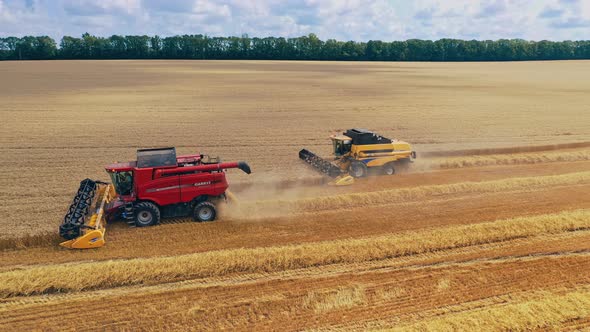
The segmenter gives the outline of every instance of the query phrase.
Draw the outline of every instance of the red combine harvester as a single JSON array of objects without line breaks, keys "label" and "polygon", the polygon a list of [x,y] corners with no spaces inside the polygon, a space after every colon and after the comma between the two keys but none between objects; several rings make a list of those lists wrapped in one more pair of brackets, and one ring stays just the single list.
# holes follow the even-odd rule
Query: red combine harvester
[{"label": "red combine harvester", "polygon": [[81,249],[99,247],[105,244],[104,236],[106,223],[118,219],[126,220],[131,226],[143,227],[158,224],[161,218],[192,216],[195,221],[203,222],[215,220],[217,213],[216,204],[227,199],[228,183],[225,176],[225,169],[238,168],[248,174],[252,171],[246,162],[221,162],[216,158],[211,158],[198,154],[194,155],[176,156],[176,148],[163,148],[159,149],[142,149],[137,151],[137,161],[111,164],[105,167],[112,180],[112,184],[87,179],[82,181],[79,189],[59,229],[61,236],[67,240],[60,244],[65,247]]}]

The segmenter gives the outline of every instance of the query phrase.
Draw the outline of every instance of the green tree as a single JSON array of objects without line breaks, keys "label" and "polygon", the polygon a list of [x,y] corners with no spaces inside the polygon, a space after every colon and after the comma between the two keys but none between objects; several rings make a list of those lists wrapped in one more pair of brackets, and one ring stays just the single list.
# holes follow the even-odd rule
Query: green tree
[{"label": "green tree", "polygon": [[535,42],[518,39],[507,39],[478,41],[474,40],[442,39],[435,41],[415,39],[387,42],[372,39],[368,43],[351,41],[344,42],[331,39],[322,41],[314,34],[288,39],[280,37],[250,38],[247,34],[240,37],[210,37],[203,35],[187,35],[162,38],[158,36],[134,35],[123,36],[115,35],[105,38],[84,33],[80,38],[68,36],[62,38],[58,49],[54,40],[47,36],[4,37],[0,39],[0,60],[56,59],[142,59],[151,58],[174,59],[247,59],[340,60],[397,61],[508,61],[574,59],[590,59],[590,41],[564,41],[560,42],[544,41]]},{"label": "green tree", "polygon": [[381,41],[374,41],[370,40],[367,44],[366,49],[366,56],[368,60],[379,61],[385,60],[386,56],[386,51],[387,49]]},{"label": "green tree", "polygon": [[149,50],[149,53],[151,58],[158,58],[161,56],[162,46],[162,39],[157,35],[156,35],[150,38]]},{"label": "green tree", "polygon": [[125,36],[125,43],[127,51],[126,54],[126,58],[137,59],[145,59],[149,57],[149,51],[150,47],[149,46],[150,38],[145,35],[141,36]]}]

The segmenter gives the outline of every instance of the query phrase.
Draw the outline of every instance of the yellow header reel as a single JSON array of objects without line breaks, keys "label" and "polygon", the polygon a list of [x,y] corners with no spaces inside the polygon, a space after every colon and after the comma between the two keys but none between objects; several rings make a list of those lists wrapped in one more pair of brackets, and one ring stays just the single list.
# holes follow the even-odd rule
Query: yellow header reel
[{"label": "yellow header reel", "polygon": [[105,243],[106,221],[104,213],[105,207],[109,202],[115,198],[116,194],[113,185],[102,183],[87,179],[82,182],[79,190],[60,228],[60,235],[65,238],[71,238],[59,245],[70,249],[85,249],[102,247]]}]

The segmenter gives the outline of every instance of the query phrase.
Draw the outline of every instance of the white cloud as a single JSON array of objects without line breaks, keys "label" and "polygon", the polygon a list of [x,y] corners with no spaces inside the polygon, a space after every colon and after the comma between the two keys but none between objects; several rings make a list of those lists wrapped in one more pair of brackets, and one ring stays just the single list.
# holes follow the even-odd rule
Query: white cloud
[{"label": "white cloud", "polygon": [[9,14],[7,10],[4,6],[4,4],[2,0],[0,0],[0,23],[2,23],[6,20],[8,20],[8,16]]},{"label": "white cloud", "polygon": [[586,33],[590,19],[590,1],[570,0],[541,0],[537,1],[517,0],[417,0],[410,2],[391,0],[262,0],[255,1],[235,0],[0,0],[0,35],[47,34],[57,39],[64,35],[78,36],[85,32],[107,36],[113,34],[158,34],[162,35],[185,34],[272,36],[292,37],[314,32],[322,39],[357,40],[381,39],[385,41],[414,38],[435,39],[442,38],[495,39],[504,38],[545,39],[587,39]]},{"label": "white cloud", "polygon": [[74,1],[66,0],[61,0],[60,3],[67,13],[76,16],[95,16],[107,14],[125,14],[132,15],[142,8],[140,0],[103,0],[99,1],[89,0],[78,0]]}]

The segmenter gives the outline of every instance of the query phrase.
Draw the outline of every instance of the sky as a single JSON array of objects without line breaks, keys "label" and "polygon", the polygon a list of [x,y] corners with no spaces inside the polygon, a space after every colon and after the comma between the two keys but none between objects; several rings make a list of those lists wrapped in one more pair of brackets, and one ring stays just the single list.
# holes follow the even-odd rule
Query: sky
[{"label": "sky", "polygon": [[131,35],[154,35],[167,36],[181,34],[203,34],[211,36],[239,36],[246,34],[252,37],[294,37],[314,33],[322,39],[353,40],[359,41],[378,40],[389,41],[416,38],[433,40],[443,38],[480,39],[520,38],[530,40],[590,40],[590,0],[374,0],[250,0],[45,0],[0,0],[0,36],[48,35],[59,41],[63,35],[79,36],[86,32],[94,35],[107,37],[114,34]]}]

